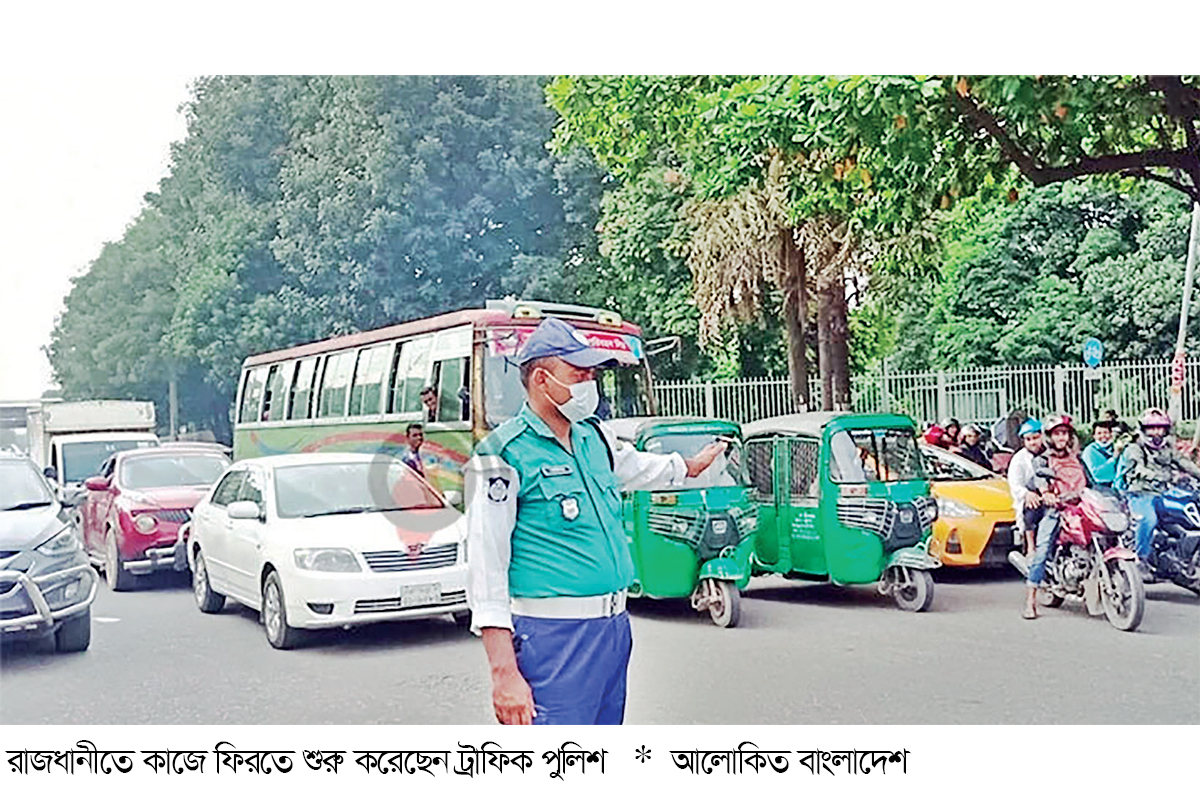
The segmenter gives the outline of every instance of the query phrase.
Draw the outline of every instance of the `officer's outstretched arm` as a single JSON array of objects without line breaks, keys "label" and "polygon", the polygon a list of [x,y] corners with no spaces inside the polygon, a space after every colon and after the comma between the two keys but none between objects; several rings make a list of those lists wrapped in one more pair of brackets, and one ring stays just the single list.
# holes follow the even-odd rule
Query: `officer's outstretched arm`
[{"label": "officer's outstretched arm", "polygon": [[678,453],[665,454],[644,453],[624,442],[620,442],[608,427],[602,423],[600,427],[613,456],[613,468],[618,483],[622,489],[627,491],[676,489],[681,488],[689,470],[683,458]]}]

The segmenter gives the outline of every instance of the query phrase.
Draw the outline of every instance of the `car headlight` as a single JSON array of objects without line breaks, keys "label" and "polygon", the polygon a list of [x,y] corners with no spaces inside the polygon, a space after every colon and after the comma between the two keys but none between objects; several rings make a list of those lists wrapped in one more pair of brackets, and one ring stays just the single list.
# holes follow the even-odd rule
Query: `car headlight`
[{"label": "car headlight", "polygon": [[981,512],[976,509],[961,502],[949,498],[939,497],[937,501],[939,516],[944,517],[969,518],[980,516]]},{"label": "car headlight", "polygon": [[146,534],[152,533],[158,527],[158,520],[151,514],[141,514],[133,517],[133,523],[135,528],[139,533]]},{"label": "car headlight", "polygon": [[67,527],[35,549],[45,556],[57,557],[69,554],[79,549],[79,542],[72,528]]},{"label": "car headlight", "polygon": [[294,550],[294,558],[296,566],[301,569],[317,571],[338,572],[360,572],[361,568],[358,561],[350,550],[343,548],[304,548]]}]

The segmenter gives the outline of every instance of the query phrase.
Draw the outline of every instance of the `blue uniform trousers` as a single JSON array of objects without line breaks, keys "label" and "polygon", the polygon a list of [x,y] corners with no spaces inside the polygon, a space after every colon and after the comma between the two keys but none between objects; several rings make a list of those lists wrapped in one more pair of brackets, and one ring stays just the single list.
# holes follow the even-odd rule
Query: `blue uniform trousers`
[{"label": "blue uniform trousers", "polygon": [[622,724],[626,693],[626,673],[632,647],[632,639],[628,612],[616,616],[590,619],[553,619],[513,615],[513,641],[519,671],[531,687],[536,714],[533,724]]}]

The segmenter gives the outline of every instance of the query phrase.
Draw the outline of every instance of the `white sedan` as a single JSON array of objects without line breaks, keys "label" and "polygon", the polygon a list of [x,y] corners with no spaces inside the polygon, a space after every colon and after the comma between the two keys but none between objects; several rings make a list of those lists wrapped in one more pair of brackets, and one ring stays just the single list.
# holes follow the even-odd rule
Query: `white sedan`
[{"label": "white sedan", "polygon": [[187,550],[197,605],[206,614],[220,611],[227,597],[260,611],[269,643],[280,650],[294,646],[302,629],[346,627],[376,622],[453,614],[459,624],[470,622],[466,596],[465,524],[461,514],[432,486],[396,458],[350,453],[315,453],[249,459],[232,464],[193,511]]}]

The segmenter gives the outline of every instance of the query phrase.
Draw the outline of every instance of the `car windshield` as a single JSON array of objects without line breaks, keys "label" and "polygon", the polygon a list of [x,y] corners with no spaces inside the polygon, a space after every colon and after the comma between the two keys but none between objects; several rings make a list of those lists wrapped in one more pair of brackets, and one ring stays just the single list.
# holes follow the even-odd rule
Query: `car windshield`
[{"label": "car windshield", "polygon": [[832,455],[830,467],[833,481],[839,483],[855,483],[904,481],[925,478],[913,429],[852,429],[837,431],[830,439]]},{"label": "car windshield", "polygon": [[113,440],[107,441],[73,442],[64,444],[62,448],[63,465],[58,478],[65,483],[79,483],[98,473],[101,466],[110,455],[116,452],[151,446],[155,443],[149,440]]},{"label": "car windshield", "polygon": [[0,511],[15,510],[49,505],[56,501],[54,496],[47,486],[44,480],[30,463],[23,461],[1,461],[0,466]]},{"label": "car windshield", "polygon": [[368,462],[344,463],[335,462],[277,467],[274,477],[277,515],[281,518],[313,517],[340,514],[363,513],[396,510],[438,509],[446,507],[441,495],[412,470],[397,459],[380,457]]},{"label": "car windshield", "polygon": [[[698,476],[685,478],[683,489],[695,489],[744,485],[742,447],[740,443],[732,443],[723,454],[717,456],[711,466]],[[718,434],[710,433],[688,432],[690,433],[671,433],[651,437],[646,440],[644,447],[645,452],[662,454],[679,453],[685,460],[694,457],[705,447],[716,440]]]},{"label": "car windshield", "polygon": [[997,476],[996,474],[968,460],[955,457],[945,453],[935,453],[922,449],[923,460],[925,469],[931,480],[936,482],[980,480]]},{"label": "car windshield", "polygon": [[218,454],[175,454],[157,453],[153,455],[140,455],[136,457],[127,457],[120,469],[120,485],[130,489],[145,489],[159,487],[186,486],[206,486],[212,484],[229,465],[229,461]]}]

